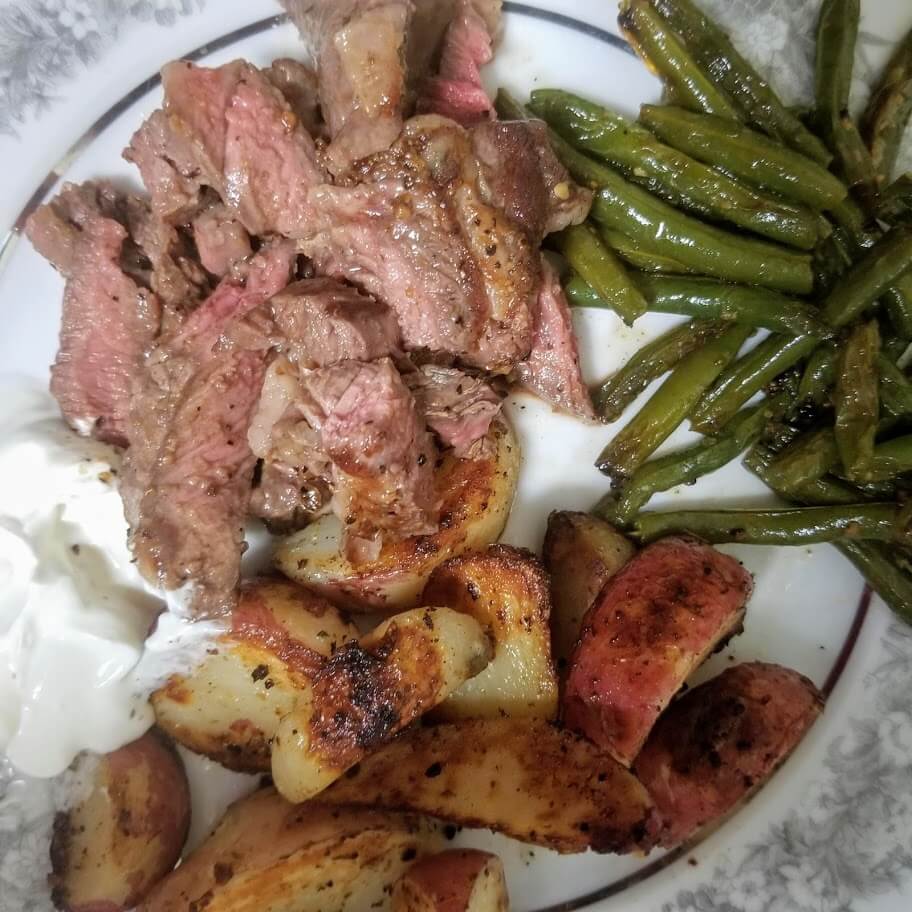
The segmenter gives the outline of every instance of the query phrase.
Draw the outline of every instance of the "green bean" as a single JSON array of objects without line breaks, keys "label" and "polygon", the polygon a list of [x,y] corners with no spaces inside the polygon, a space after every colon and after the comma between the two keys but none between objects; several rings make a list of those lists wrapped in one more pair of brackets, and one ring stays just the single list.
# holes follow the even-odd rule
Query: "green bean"
[{"label": "green bean", "polygon": [[902,339],[908,341],[912,340],[912,273],[906,273],[895,281],[892,287],[884,293],[884,304],[894,331]]},{"label": "green bean", "polygon": [[827,166],[832,159],[822,142],[804,126],[798,118],[786,108],[771,88],[736,49],[727,34],[714,22],[697,8],[691,0],[652,0],[653,7],[680,37],[685,48],[691,53],[702,68],[739,108],[745,121],[755,124],[771,137],[777,139],[822,165]]},{"label": "green bean", "polygon": [[820,240],[824,224],[816,213],[808,207],[791,204],[725,175],[656,139],[648,130],[594,103],[565,91],[546,89],[532,92],[530,108],[571,144],[619,169],[628,179],[673,204],[715,221],[727,222],[778,242],[806,250],[812,250]]},{"label": "green bean", "polygon": [[790,490],[813,482],[822,477],[839,463],[839,451],[832,428],[822,428],[802,435],[773,458],[768,467],[764,480],[776,491]]},{"label": "green bean", "polygon": [[601,299],[629,325],[646,311],[646,303],[617,257],[601,241],[595,232],[586,225],[569,226],[557,236],[556,241],[558,248],[571,266],[597,293]]},{"label": "green bean", "polygon": [[898,222],[908,222],[912,211],[912,174],[907,174],[902,175],[885,189],[881,190],[879,195],[875,215],[882,221],[892,225]]},{"label": "green bean", "polygon": [[862,119],[879,182],[884,185],[890,178],[896,162],[901,142],[912,112],[912,32],[910,32],[895,51],[873,93],[868,107]]},{"label": "green bean", "polygon": [[860,0],[824,0],[818,19],[816,48],[815,91],[817,114],[822,123],[828,124],[839,118],[848,110],[860,16]]},{"label": "green bean", "polygon": [[907,435],[876,445],[863,477],[864,482],[876,482],[887,481],[899,475],[912,471],[912,435]]},{"label": "green bean", "polygon": [[760,545],[799,546],[822,542],[859,541],[906,542],[909,536],[902,510],[893,503],[808,507],[771,510],[699,510],[647,513],[639,515],[634,525],[633,537],[645,543],[670,535],[690,533],[712,544],[731,542]]},{"label": "green bean", "polygon": [[730,366],[722,375],[691,415],[691,424],[694,429],[704,433],[709,433],[722,427],[756,394],[783,372],[797,364],[809,355],[820,344],[820,337],[813,335],[787,337],[774,334]]},{"label": "green bean", "polygon": [[626,233],[634,242],[641,243],[705,275],[744,284],[759,284],[785,292],[807,295],[814,285],[810,257],[762,241],[739,237],[699,221],[683,213],[641,188],[627,181],[614,171],[610,179],[603,182],[594,199],[591,216],[603,228]]},{"label": "green bean", "polygon": [[[762,288],[727,284],[708,279],[633,274],[632,279],[645,299],[647,311],[652,312],[689,316],[700,319],[733,322],[788,334],[826,333],[827,329],[821,322],[814,308],[800,301]],[[571,306],[610,309],[609,305],[579,276],[573,275],[564,286]]]},{"label": "green bean", "polygon": [[880,398],[886,411],[896,417],[903,417],[912,415],[912,384],[901,370],[887,357],[882,354],[878,357],[877,362],[880,378]]},{"label": "green bean", "polygon": [[738,110],[727,97],[701,70],[680,40],[647,3],[640,0],[621,0],[618,23],[622,33],[646,65],[669,86],[674,97],[684,107],[738,120]]},{"label": "green bean", "polygon": [[595,507],[596,514],[619,525],[626,525],[654,494],[682,485],[695,483],[698,479],[730,463],[762,435],[770,422],[782,413],[788,400],[786,395],[782,394],[774,399],[745,410],[734,419],[720,436],[713,438],[704,438],[692,447],[647,462],[638,469],[616,496],[609,494]]},{"label": "green bean", "polygon": [[843,228],[836,228],[830,236],[823,240],[814,253],[815,283],[815,293],[819,295],[828,293],[839,279],[853,265],[853,258],[848,251],[853,246],[848,243]]},{"label": "green bean", "polygon": [[831,325],[838,328],[847,325],[875,303],[895,281],[912,268],[912,231],[902,228],[894,228],[875,244],[835,288],[830,293],[824,305],[824,316]]},{"label": "green bean", "polygon": [[880,230],[872,230],[865,212],[853,198],[849,197],[830,210],[829,214],[837,225],[842,229],[852,252],[863,251],[872,248],[881,235]]},{"label": "green bean", "polygon": [[899,568],[895,557],[890,548],[882,544],[865,542],[841,542],[836,545],[839,549],[857,568],[876,592],[896,614],[908,623],[912,623],[912,579]]},{"label": "green bean", "polygon": [[833,121],[830,128],[831,143],[837,155],[839,166],[836,170],[840,172],[850,187],[854,188],[869,209],[876,207],[876,198],[878,183],[875,164],[860,132],[851,117],[847,113]]},{"label": "green bean", "polygon": [[605,422],[614,422],[652,381],[672,370],[676,364],[692,352],[701,347],[706,340],[720,334],[724,327],[718,324],[692,321],[676,327],[643,347],[627,361],[622,368],[602,383],[593,395],[596,412]]},{"label": "green bean", "polygon": [[630,477],[674,431],[681,423],[708,388],[734,357],[752,332],[750,327],[734,326],[689,354],[675,367],[671,374],[640,412],[625,426],[603,450],[596,463],[598,469],[619,483]]},{"label": "green bean", "polygon": [[698,160],[744,181],[781,195],[786,199],[808,205],[819,211],[829,211],[846,199],[848,191],[845,185],[825,168],[762,134],[723,118],[691,112],[679,107],[644,105],[640,111],[640,122],[666,143]]},{"label": "green bean", "polygon": [[620,232],[601,228],[600,233],[605,243],[627,263],[645,272],[676,275],[695,274],[695,270],[664,254],[660,254],[643,243],[635,242]]},{"label": "green bean", "polygon": [[764,288],[724,283],[710,279],[667,276],[633,275],[633,279],[646,300],[647,310],[696,317],[701,319],[728,320],[789,335],[826,334],[827,330],[814,307]]},{"label": "green bean", "polygon": [[836,370],[836,363],[838,351],[834,344],[825,344],[817,348],[810,356],[802,376],[798,391],[798,400],[800,404],[823,405],[827,400],[835,382]]},{"label": "green bean", "polygon": [[834,396],[835,414],[835,435],[843,467],[849,480],[861,478],[873,454],[880,408],[879,404],[877,359],[880,349],[880,336],[876,320],[853,327],[841,350],[838,362]]}]

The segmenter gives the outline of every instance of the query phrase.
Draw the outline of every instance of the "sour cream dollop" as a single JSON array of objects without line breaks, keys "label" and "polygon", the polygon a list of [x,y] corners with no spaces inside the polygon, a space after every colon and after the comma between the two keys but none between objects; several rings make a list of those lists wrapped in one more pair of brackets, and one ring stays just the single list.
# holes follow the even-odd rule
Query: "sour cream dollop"
[{"label": "sour cream dollop", "polygon": [[140,736],[154,723],[147,695],[172,672],[192,668],[221,629],[214,623],[192,623],[166,611],[160,595],[145,583],[132,562],[127,543],[127,527],[117,486],[120,458],[114,448],[76,435],[64,425],[54,400],[34,383],[1,381],[0,386],[0,750],[16,768],[31,776],[48,777],[61,773],[82,750],[107,753]]}]

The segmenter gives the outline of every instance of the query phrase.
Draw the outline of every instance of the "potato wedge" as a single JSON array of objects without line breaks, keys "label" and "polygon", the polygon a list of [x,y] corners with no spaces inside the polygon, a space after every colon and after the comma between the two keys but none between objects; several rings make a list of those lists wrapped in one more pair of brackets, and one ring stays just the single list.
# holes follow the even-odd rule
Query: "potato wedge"
[{"label": "potato wedge", "polygon": [[417,606],[425,583],[432,570],[449,557],[483,548],[498,539],[503,530],[512,504],[520,463],[520,447],[512,430],[503,417],[491,424],[487,439],[490,455],[475,460],[459,459],[449,454],[444,456],[436,477],[442,507],[440,529],[436,534],[414,537],[384,545],[377,559],[354,566],[343,556],[341,548],[341,524],[336,517],[326,516],[279,544],[274,557],[276,566],[287,576],[309,586],[348,610],[393,613]]},{"label": "potato wedge", "polygon": [[552,651],[559,672],[564,670],[580,637],[583,618],[607,580],[632,558],[636,550],[633,543],[609,524],[587,513],[568,511],[553,511],[549,517],[543,548],[543,562],[551,577],[552,610],[551,615]]},{"label": "potato wedge", "polygon": [[268,787],[232,805],[212,835],[157,888],[141,908],[141,912],[311,912],[358,912],[389,909],[392,886],[414,860],[438,849],[443,841],[437,826],[421,818],[374,811],[310,805],[295,808]]},{"label": "potato wedge", "polygon": [[358,632],[327,600],[286,580],[264,578],[245,583],[231,619],[231,631],[220,637],[212,654],[188,675],[175,675],[151,697],[159,726],[184,746],[239,772],[269,771],[270,765],[270,745],[281,719],[292,711],[301,694],[309,692],[313,679],[328,657],[346,642],[357,638]]},{"label": "potato wedge", "polygon": [[755,662],[732,667],[678,699],[660,719],[636,761],[635,772],[653,796],[662,820],[661,844],[670,847],[688,839],[705,825],[716,823],[754,793],[789,756],[821,712],[824,700],[812,682],[797,672],[771,664]]},{"label": "potato wedge", "polygon": [[394,616],[357,642],[342,646],[314,679],[310,702],[300,699],[294,711],[281,720],[272,745],[272,777],[279,792],[290,801],[302,802],[316,795],[364,757],[443,700],[487,665],[493,652],[485,632],[473,618],[445,608],[423,608]]},{"label": "potato wedge", "polygon": [[320,797],[322,801],[341,804],[357,804],[424,813],[464,826],[486,828],[564,853],[582,852],[589,848],[599,852],[623,852],[650,848],[656,822],[653,804],[644,787],[628,771],[579,736],[539,719],[469,720],[410,731],[364,761]]},{"label": "potato wedge", "polygon": [[397,882],[392,893],[392,912],[509,912],[509,900],[502,861],[494,854],[471,849],[449,851],[427,857],[416,863]]},{"label": "potato wedge", "polygon": [[93,771],[90,791],[76,806],[56,817],[50,852],[52,868],[51,885],[55,907],[73,912],[118,912],[135,907],[178,861],[188,832],[190,820],[190,794],[183,766],[175,751],[159,736],[151,733],[99,759]]},{"label": "potato wedge", "polygon": [[553,719],[557,713],[557,684],[551,659],[549,620],[550,602],[548,579],[537,559],[530,552],[503,545],[492,545],[486,551],[452,558],[434,570],[421,598],[425,604],[444,605],[474,617],[492,638],[495,651],[494,658],[484,670],[464,684],[434,711],[434,717],[449,720],[467,718],[534,717]]},{"label": "potato wedge", "polygon": [[564,722],[628,767],[639,752],[658,717],[690,675],[718,645],[742,629],[745,606],[752,589],[752,576],[734,559],[693,538],[676,537],[660,540],[644,548],[606,584],[584,619],[582,637],[572,657],[563,697]]}]

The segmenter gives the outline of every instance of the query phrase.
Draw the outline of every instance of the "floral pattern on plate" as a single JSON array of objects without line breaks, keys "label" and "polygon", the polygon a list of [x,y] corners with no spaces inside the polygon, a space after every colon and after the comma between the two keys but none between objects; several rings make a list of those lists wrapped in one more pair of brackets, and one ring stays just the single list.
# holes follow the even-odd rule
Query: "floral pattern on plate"
[{"label": "floral pattern on plate", "polygon": [[41,116],[53,104],[58,87],[81,68],[96,62],[130,22],[152,21],[165,28],[175,25],[180,18],[202,9],[206,0],[28,0],[0,6],[0,135],[16,135],[18,126],[29,116]]}]

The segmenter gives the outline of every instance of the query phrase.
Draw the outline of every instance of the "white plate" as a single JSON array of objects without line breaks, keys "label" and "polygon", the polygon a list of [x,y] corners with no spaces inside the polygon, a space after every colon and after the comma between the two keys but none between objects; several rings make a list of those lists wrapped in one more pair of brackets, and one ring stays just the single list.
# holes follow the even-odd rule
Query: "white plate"
[{"label": "white plate", "polygon": [[[563,857],[485,834],[462,833],[457,841],[493,847],[505,858],[515,912],[584,908],[638,912],[842,912],[872,908],[908,912],[912,888],[912,631],[895,623],[878,601],[867,611],[860,578],[834,550],[822,546],[808,549],[733,549],[757,578],[745,633],[699,674],[704,679],[734,660],[763,659],[793,666],[831,692],[827,712],[791,759],[754,801],[709,836],[682,850],[643,858]],[[52,190],[58,174],[75,181],[105,175],[136,180],[118,154],[141,119],[158,105],[160,89],[153,75],[165,60],[185,55],[212,65],[241,55],[257,63],[301,51],[293,30],[277,18],[274,3],[236,0],[15,0],[0,4],[0,159],[4,166],[0,229],[21,225],[24,213]],[[658,84],[618,39],[612,0],[536,0],[533,6],[508,2],[505,41],[486,79],[524,96],[533,87],[553,85],[579,91],[628,114],[658,96]],[[518,499],[505,539],[538,550],[550,509],[590,507],[607,485],[592,464],[612,430],[592,429],[553,414],[529,396],[516,396],[509,407],[523,439],[524,464]],[[61,280],[13,231],[0,256],[1,370],[45,378],[55,350]],[[807,92],[815,0],[706,0],[793,103]],[[0,770],[0,912],[49,908],[43,870],[28,862],[47,837],[46,791],[33,783],[13,782]],[[672,321],[649,316],[627,330],[610,313],[576,313],[587,380],[601,378]],[[907,0],[867,0],[858,72],[863,83],[912,19]],[[732,465],[686,490],[671,492],[657,503],[767,503],[770,496],[739,465]],[[197,760],[190,773],[200,789],[192,838],[200,838],[231,796],[248,787],[248,782]],[[669,445],[687,440],[683,431]]]}]

